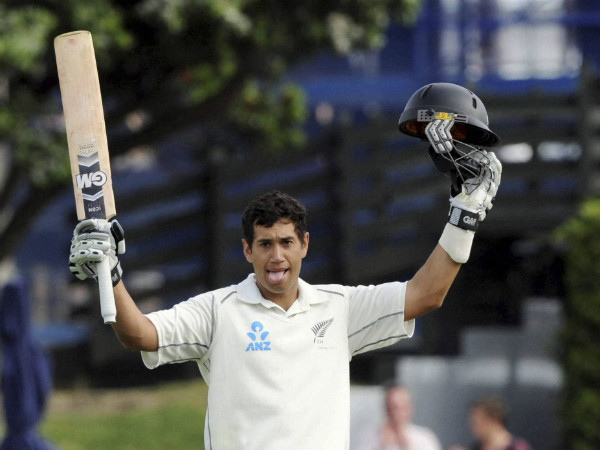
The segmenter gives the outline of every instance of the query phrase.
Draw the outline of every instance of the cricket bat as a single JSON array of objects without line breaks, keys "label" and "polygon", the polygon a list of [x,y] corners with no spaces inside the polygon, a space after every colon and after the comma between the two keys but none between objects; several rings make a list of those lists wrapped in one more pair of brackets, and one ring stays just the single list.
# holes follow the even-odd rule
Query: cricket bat
[{"label": "cricket bat", "polygon": [[[62,101],[78,221],[92,218],[108,220],[116,215],[111,175],[107,138],[99,80],[91,33],[87,31],[74,31],[57,36],[54,40],[55,54]],[[106,257],[97,267],[101,313],[105,323],[115,323],[116,313],[109,263]]]}]

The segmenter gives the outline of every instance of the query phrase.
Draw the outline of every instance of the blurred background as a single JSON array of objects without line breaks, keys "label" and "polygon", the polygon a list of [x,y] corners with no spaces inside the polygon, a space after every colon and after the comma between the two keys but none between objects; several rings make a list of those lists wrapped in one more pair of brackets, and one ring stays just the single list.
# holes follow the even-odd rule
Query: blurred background
[{"label": "blurred background", "polygon": [[92,31],[103,97],[118,218],[126,232],[127,252],[121,259],[128,287],[143,312],[164,308],[203,291],[238,282],[251,270],[242,255],[240,215],[248,199],[274,187],[297,197],[307,206],[311,248],[301,276],[311,283],[369,284],[410,278],[435,246],[447,218],[449,183],[430,162],[426,144],[398,133],[396,124],[408,98],[423,84],[440,81],[462,84],[475,92],[486,105],[491,127],[503,140],[494,151],[505,166],[496,204],[478,231],[469,263],[464,266],[442,309],[419,320],[414,338],[352,360],[353,436],[373,421],[381,410],[381,384],[395,379],[414,391],[415,420],[436,430],[444,446],[468,442],[467,404],[480,393],[500,393],[511,405],[510,424],[515,433],[526,436],[535,449],[600,448],[600,352],[596,343],[599,335],[600,209],[596,201],[600,188],[600,2],[579,0],[405,0],[338,1],[112,0],[65,1],[1,0],[0,5],[0,286],[21,279],[29,302],[32,334],[50,357],[53,385],[61,389],[84,385],[102,389],[136,387],[200,376],[194,363],[146,371],[138,353],[124,351],[100,316],[95,283],[75,282],[67,267],[68,247],[76,220],[61,102],[52,42],[55,35],[78,29]]}]

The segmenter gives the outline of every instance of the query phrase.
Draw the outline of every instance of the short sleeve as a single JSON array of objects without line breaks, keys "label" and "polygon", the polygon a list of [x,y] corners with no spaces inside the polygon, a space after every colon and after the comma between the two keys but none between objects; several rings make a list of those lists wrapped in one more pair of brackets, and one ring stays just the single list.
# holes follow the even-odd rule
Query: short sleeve
[{"label": "short sleeve", "polygon": [[141,352],[143,361],[147,368],[152,369],[165,364],[202,360],[206,354],[211,344],[216,320],[216,304],[214,294],[208,293],[191,298],[168,309],[147,314],[148,319],[154,324],[158,335],[158,350],[153,352]]},{"label": "short sleeve", "polygon": [[351,355],[357,354],[394,344],[401,339],[412,337],[415,324],[414,320],[404,322],[404,303],[406,286],[406,282],[394,282],[377,285],[366,286],[348,287],[347,292],[349,304],[349,314],[348,327],[349,347]]}]

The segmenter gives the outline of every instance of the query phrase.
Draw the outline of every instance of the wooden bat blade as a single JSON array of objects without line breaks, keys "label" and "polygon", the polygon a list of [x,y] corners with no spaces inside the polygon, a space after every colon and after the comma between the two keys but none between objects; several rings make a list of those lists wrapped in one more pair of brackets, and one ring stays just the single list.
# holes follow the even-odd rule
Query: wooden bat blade
[{"label": "wooden bat blade", "polygon": [[57,36],[54,41],[55,52],[65,121],[78,219],[91,218],[109,219],[116,214],[104,117],[100,87],[91,33],[87,31],[77,31]]},{"label": "wooden bat blade", "polygon": [[[78,220],[94,218],[108,220],[116,214],[104,117],[100,87],[91,33],[87,31],[77,31],[57,36],[54,40],[54,46],[64,114]],[[117,319],[108,258],[104,259],[96,265],[100,295],[101,312],[105,323],[114,323]]]}]

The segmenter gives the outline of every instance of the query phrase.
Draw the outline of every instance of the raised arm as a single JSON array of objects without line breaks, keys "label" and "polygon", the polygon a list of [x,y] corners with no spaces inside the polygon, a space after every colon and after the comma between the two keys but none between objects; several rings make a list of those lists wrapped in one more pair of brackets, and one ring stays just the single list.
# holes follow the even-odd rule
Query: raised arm
[{"label": "raised arm", "polygon": [[425,263],[407,284],[405,296],[405,309],[404,316],[405,320],[411,320],[427,313],[441,306],[461,266],[461,264],[454,261],[442,247],[439,243],[433,251]]},{"label": "raised arm", "polygon": [[152,323],[139,309],[127,291],[121,279],[122,270],[117,256],[125,252],[125,243],[123,230],[116,220],[109,222],[98,219],[88,219],[81,222],[76,226],[71,244],[69,261],[71,272],[81,280],[98,277],[95,271],[96,262],[108,257],[111,273],[116,310],[116,322],[112,326],[118,338],[125,348],[135,350],[156,351],[158,347],[158,337],[156,329]]},{"label": "raised arm", "polygon": [[128,349],[150,351],[156,351],[158,347],[158,337],[156,329],[150,320],[144,315],[140,311],[126,289],[123,282],[121,280],[114,288],[115,303],[117,311],[116,320],[112,327],[123,346]]},{"label": "raised arm", "polygon": [[[468,261],[474,236],[480,222],[484,220],[491,207],[501,180],[502,166],[495,154],[467,144],[467,152],[458,154],[450,132],[453,121],[446,118],[430,122],[424,131],[431,144],[430,153],[437,167],[452,179],[449,214],[447,223],[438,244],[428,259],[407,284],[405,299],[405,320],[411,320],[440,307],[462,264]],[[457,155],[450,155],[452,151]]]}]

